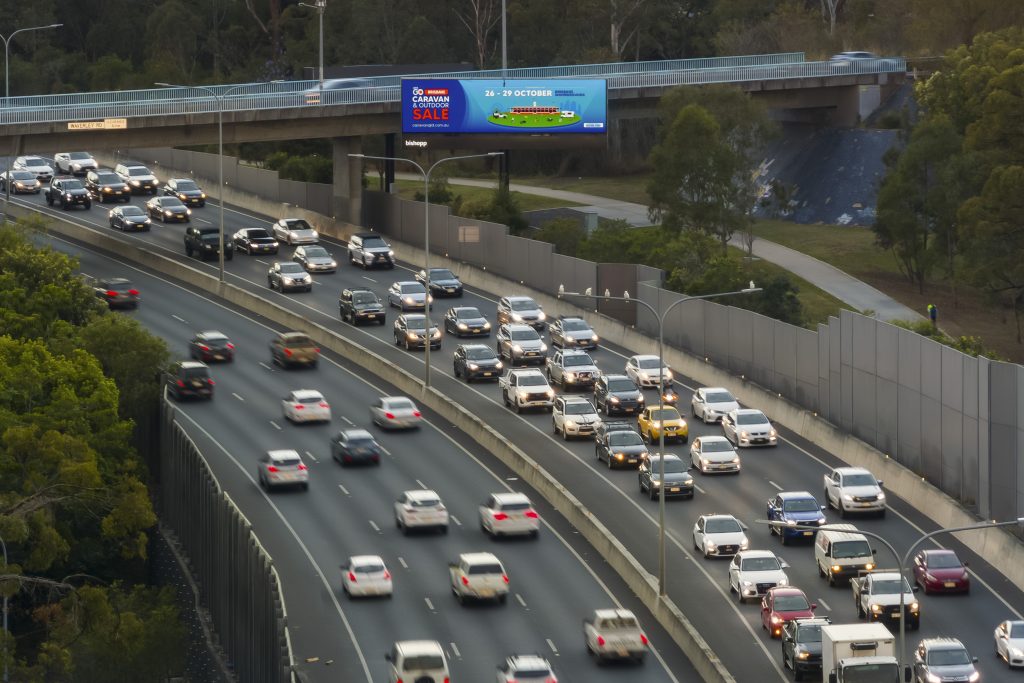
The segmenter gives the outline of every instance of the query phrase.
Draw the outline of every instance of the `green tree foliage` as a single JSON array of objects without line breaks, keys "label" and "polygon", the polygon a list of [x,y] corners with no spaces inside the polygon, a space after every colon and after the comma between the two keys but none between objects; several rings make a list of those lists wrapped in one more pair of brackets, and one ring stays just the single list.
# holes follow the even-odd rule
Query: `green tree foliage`
[{"label": "green tree foliage", "polygon": [[562,218],[549,221],[543,224],[533,237],[537,240],[553,244],[557,253],[569,256],[576,256],[579,246],[587,237],[585,229],[579,220],[568,218]]},{"label": "green tree foliage", "polygon": [[982,356],[995,360],[1005,360],[992,350],[988,349],[980,338],[975,336],[959,336],[952,339],[933,325],[930,321],[922,320],[911,321],[899,320],[891,320],[891,324],[906,329],[955,349],[973,357]]},{"label": "green tree foliage", "polygon": [[465,217],[484,220],[508,226],[512,234],[519,235],[526,231],[529,226],[526,220],[522,215],[521,210],[517,201],[511,192],[499,187],[491,195],[489,199],[480,199],[463,201],[460,205],[459,213]]}]

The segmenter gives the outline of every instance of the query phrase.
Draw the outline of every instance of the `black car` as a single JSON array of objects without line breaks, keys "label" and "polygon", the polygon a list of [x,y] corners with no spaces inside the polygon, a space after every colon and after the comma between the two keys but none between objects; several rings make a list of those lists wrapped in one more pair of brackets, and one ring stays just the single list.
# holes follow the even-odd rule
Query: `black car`
[{"label": "black car", "polygon": [[287,261],[283,262],[274,262],[268,272],[268,286],[272,289],[279,289],[282,293],[291,290],[300,290],[308,292],[312,291],[313,283],[311,275],[295,262]]},{"label": "black car", "polygon": [[190,357],[204,362],[221,361],[233,363],[235,347],[226,335],[218,331],[204,331],[196,334],[189,342]]},{"label": "black car", "polygon": [[168,180],[162,190],[163,195],[176,197],[186,205],[198,207],[205,207],[206,195],[192,179],[173,178]]},{"label": "black car", "polygon": [[170,395],[176,400],[181,400],[185,398],[198,398],[213,399],[214,381],[210,376],[208,367],[203,362],[191,361],[178,361],[170,366],[165,375],[165,384]]},{"label": "black car", "polygon": [[129,187],[118,175],[111,171],[91,170],[86,173],[85,187],[93,198],[100,203],[117,200],[127,203],[131,200],[132,193]]},{"label": "black car", "polygon": [[639,466],[639,487],[641,493],[647,493],[652,501],[660,497],[662,457],[664,457],[665,497],[681,497],[694,498],[694,481],[688,470],[687,464],[677,456],[668,453],[663,456],[654,455],[647,457]]},{"label": "black car", "polygon": [[354,428],[342,430],[331,438],[331,452],[334,459],[343,466],[351,464],[369,464],[380,465],[382,449],[368,430]]},{"label": "black car", "polygon": [[643,409],[645,400],[642,393],[627,375],[602,375],[594,385],[594,401],[597,408],[604,411],[606,415],[619,414],[637,414]]},{"label": "black car", "polygon": [[802,680],[805,674],[820,672],[822,667],[821,627],[832,623],[829,618],[816,617],[791,620],[784,624],[781,640],[783,667],[793,670],[796,681]]},{"label": "black car", "polygon": [[[221,243],[219,226],[202,227],[190,226],[186,231],[184,237],[184,243],[186,254],[190,257],[196,254],[201,260],[219,259]],[[234,251],[230,241],[224,240],[224,260],[232,260]]]},{"label": "black car", "polygon": [[490,335],[491,324],[476,307],[466,307],[460,306],[449,308],[444,317],[444,325],[445,331],[458,337],[477,336],[485,337]]},{"label": "black car", "polygon": [[105,301],[110,309],[121,308],[138,308],[139,292],[130,281],[124,278],[101,278],[92,282],[95,295]]},{"label": "black car", "polygon": [[157,196],[152,198],[146,202],[146,211],[153,218],[158,218],[165,223],[169,221],[190,222],[191,211],[176,197]]},{"label": "black car", "polygon": [[[396,345],[404,345],[407,350],[418,349],[424,349],[426,342],[426,316],[422,314],[401,314],[394,323],[394,336]],[[431,349],[440,349],[442,337],[440,330],[432,323],[430,331],[430,343]]]},{"label": "black car", "polygon": [[151,220],[141,208],[133,205],[120,206],[109,211],[109,221],[110,227],[124,231],[149,231],[151,227]]},{"label": "black car", "polygon": [[351,287],[343,290],[339,296],[339,315],[342,320],[355,324],[362,322],[372,322],[382,325],[386,322],[386,310],[380,298],[371,290],[361,287]]},{"label": "black car", "polygon": [[235,249],[250,254],[277,254],[279,250],[279,243],[266,229],[260,228],[245,228],[234,233],[233,238]]},{"label": "black car", "polygon": [[595,453],[598,460],[606,462],[609,469],[620,467],[638,467],[649,453],[647,446],[633,424],[627,422],[624,427],[606,429],[603,433],[595,435]]},{"label": "black car", "polygon": [[492,379],[497,380],[503,373],[504,367],[502,362],[493,349],[483,344],[464,344],[458,346],[454,354],[453,373],[456,378],[464,377],[467,383],[471,382],[475,379]]},{"label": "black car", "polygon": [[[430,285],[429,289],[432,294],[438,297],[461,297],[463,294],[463,285],[460,279],[447,268],[430,268]],[[415,280],[425,285],[427,279],[425,270],[421,269],[415,276]]]},{"label": "black car", "polygon": [[74,206],[83,206],[87,209],[91,208],[91,196],[80,180],[76,178],[62,177],[54,177],[44,193],[47,204],[51,206],[58,204],[66,210]]}]

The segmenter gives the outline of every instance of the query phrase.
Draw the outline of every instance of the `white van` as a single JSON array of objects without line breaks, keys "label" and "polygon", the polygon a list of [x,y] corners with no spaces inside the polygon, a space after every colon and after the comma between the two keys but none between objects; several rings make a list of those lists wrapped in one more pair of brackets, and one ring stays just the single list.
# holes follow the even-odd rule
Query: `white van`
[{"label": "white van", "polygon": [[444,650],[437,641],[424,640],[397,641],[386,655],[386,659],[389,663],[389,682],[410,681],[417,683],[448,683],[450,674]]},{"label": "white van", "polygon": [[875,550],[871,548],[867,538],[852,524],[837,524],[818,531],[815,542],[815,560],[820,576],[826,577],[830,585],[835,585],[839,579],[847,579],[857,576],[859,571],[875,569]]}]

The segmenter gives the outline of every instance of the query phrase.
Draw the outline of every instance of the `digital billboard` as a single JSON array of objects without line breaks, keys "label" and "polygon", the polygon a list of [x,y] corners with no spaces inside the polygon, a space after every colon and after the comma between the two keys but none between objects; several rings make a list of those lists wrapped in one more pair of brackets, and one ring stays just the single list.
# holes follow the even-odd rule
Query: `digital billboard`
[{"label": "digital billboard", "polygon": [[604,135],[607,131],[607,105],[606,82],[600,79],[425,79],[410,78],[402,80],[402,129],[404,134],[477,135]]}]

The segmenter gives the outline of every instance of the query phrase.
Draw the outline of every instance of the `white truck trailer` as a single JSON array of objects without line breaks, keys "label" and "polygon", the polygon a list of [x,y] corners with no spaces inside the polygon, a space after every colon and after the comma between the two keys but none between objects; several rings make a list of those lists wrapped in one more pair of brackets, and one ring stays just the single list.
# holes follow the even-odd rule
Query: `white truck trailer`
[{"label": "white truck trailer", "polygon": [[895,654],[895,639],[884,625],[878,622],[859,624],[831,624],[821,627],[823,683],[900,683],[899,667]]}]

